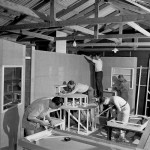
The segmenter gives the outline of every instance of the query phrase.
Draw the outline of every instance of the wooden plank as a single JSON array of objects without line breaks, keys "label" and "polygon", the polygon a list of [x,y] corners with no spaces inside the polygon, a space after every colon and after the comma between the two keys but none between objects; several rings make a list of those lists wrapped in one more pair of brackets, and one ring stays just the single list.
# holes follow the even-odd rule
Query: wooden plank
[{"label": "wooden plank", "polygon": [[[16,9],[16,7],[12,7],[10,6],[15,6],[15,3],[11,3],[10,1],[8,7],[7,4],[6,4],[2,6],[8,9],[14,9],[12,10],[17,11],[21,13],[25,13],[25,14],[30,16],[33,17],[41,19],[43,19],[44,21],[48,21],[49,23],[50,19],[50,15],[46,15],[40,12],[35,11],[20,5],[16,5],[22,9]],[[40,28],[41,25],[41,28],[45,28],[45,25],[48,29],[49,25],[48,24],[42,25],[40,23],[38,24],[25,24],[17,27],[17,26],[15,27],[14,25],[13,29],[11,26],[8,30],[11,29],[9,30],[25,29],[32,29],[38,27],[36,28]],[[71,26],[68,28],[75,30],[80,31],[87,34],[92,34],[93,36],[94,32],[88,29],[78,26],[75,26],[71,27]],[[6,28],[2,28],[4,29],[0,31],[3,31],[7,30]],[[26,10],[27,11],[22,11],[22,10]],[[19,18],[22,19],[22,18],[23,17]],[[54,26],[56,25],[51,25]]]},{"label": "wooden plank", "polygon": [[[93,14],[94,14],[95,9],[95,5],[93,4],[94,5],[90,4],[92,5],[80,12],[76,15],[68,19],[74,19],[81,18],[85,18],[91,16]],[[99,10],[101,10],[108,6],[110,4],[107,3],[103,3],[99,6]]]},{"label": "wooden plank", "polygon": [[144,133],[143,133],[141,138],[137,147],[138,148],[144,149],[145,146],[150,136],[150,118],[149,121],[145,130]]},{"label": "wooden plank", "polygon": [[0,6],[11,10],[16,11],[16,10],[21,13],[32,16],[36,18],[39,18],[39,16],[38,16],[30,9],[26,7],[19,5],[15,3],[10,2],[5,0],[0,0]]},{"label": "wooden plank", "polygon": [[[78,47],[91,46],[97,47],[98,45],[98,47],[107,46],[111,46],[115,47],[117,45],[114,43],[87,43],[83,44],[78,44]],[[120,43],[119,46],[129,46],[130,47],[131,46],[132,47],[136,45],[137,46],[150,46],[150,42],[141,42],[137,43],[131,42],[123,42],[125,43]]]},{"label": "wooden plank", "polygon": [[[81,25],[92,24],[94,25],[100,23],[98,24],[109,23],[116,23],[129,22],[133,21],[134,22],[138,22],[146,20],[150,20],[150,15],[148,14],[144,14],[140,15],[130,15],[130,16],[128,15],[116,16],[108,18],[103,17],[95,18],[87,18],[80,20],[82,19],[68,20],[60,21],[56,21],[56,25],[52,27],[61,27],[66,26]],[[0,31],[10,30],[23,29],[40,28],[48,28],[49,26],[49,24],[47,23],[33,23],[29,24],[25,24],[9,26],[0,26]]]},{"label": "wooden plank", "polygon": [[128,2],[135,5],[136,6],[150,13],[150,9],[147,8],[143,6],[132,0],[125,0]]},{"label": "wooden plank", "polygon": [[87,0],[82,0],[78,2],[71,6],[66,9],[64,9],[58,12],[56,15],[57,18],[60,18],[65,15],[71,11],[72,11],[85,3],[89,1]]},{"label": "wooden plank", "polygon": [[[119,13],[117,9],[116,11],[115,11],[110,14],[106,16],[105,17],[105,18],[112,17],[118,14]],[[85,27],[89,29],[92,28],[93,26],[94,25],[89,25]],[[109,26],[108,24],[105,28],[107,27],[108,30]],[[117,24],[112,25],[115,26]]]},{"label": "wooden plank", "polygon": [[55,11],[55,1],[54,0],[50,0],[50,26],[55,26],[55,20],[56,16]]},{"label": "wooden plank", "polygon": [[150,136],[149,136],[144,148],[145,150],[149,150],[150,148]]},{"label": "wooden plank", "polygon": [[[111,149],[109,150],[135,150],[135,147],[129,145],[125,145],[117,143],[116,143],[109,141],[103,140],[99,138],[97,138],[90,136],[86,136],[78,134],[72,132],[64,131],[56,129],[52,131],[52,134],[57,134],[59,136],[65,136],[70,137],[71,135],[71,139],[76,141],[77,142],[78,142],[94,146],[97,148],[105,150]],[[43,150],[47,150],[47,149],[40,145],[38,145],[38,146],[26,140],[24,139],[26,138],[23,138],[18,140],[18,145],[29,149]]]},{"label": "wooden plank", "polygon": [[150,36],[150,33],[143,28],[139,26],[139,25],[133,22],[128,22],[127,24],[136,30],[147,36]]},{"label": "wooden plank", "polygon": [[[132,38],[150,38],[150,37],[148,37],[142,34],[138,33],[139,34],[115,34],[101,35],[98,36],[98,39],[102,39],[117,38],[129,39]],[[87,36],[76,36],[76,39],[79,40],[90,39],[94,39],[94,36],[90,35],[85,35]],[[73,40],[74,38],[74,36],[70,36],[66,37],[56,37],[55,40]]]},{"label": "wooden plank", "polygon": [[[99,11],[99,7],[100,3],[99,5],[99,0],[95,0],[95,18],[98,18]],[[94,36],[97,40],[98,38],[99,28],[99,24],[96,24],[94,27]],[[101,1],[102,3],[102,0]]]},{"label": "wooden plank", "polygon": [[111,5],[115,7],[117,6],[117,7],[127,10],[131,10],[133,13],[133,11],[137,13],[144,14],[147,12],[145,11],[140,8],[133,5],[131,5],[127,3],[121,2],[123,1],[113,0],[109,0]]},{"label": "wooden plank", "polygon": [[[112,51],[112,47],[108,47],[106,48],[102,47],[92,48],[88,48],[84,49],[81,47],[82,48],[78,47],[78,49],[74,49],[74,48],[70,46],[71,47],[67,46],[71,49],[69,50],[76,51],[80,51],[89,52],[93,51],[98,52],[105,52]],[[129,56],[131,55],[129,55],[130,53],[129,52],[132,51],[134,51],[134,48],[132,47],[128,48],[120,47],[118,48],[119,50],[120,51],[124,52],[129,51],[127,52],[129,53],[125,53]],[[136,51],[149,51],[150,49],[150,48],[144,47],[140,48],[137,48]]]},{"label": "wooden plank", "polygon": [[17,31],[14,30],[10,32],[21,34],[26,35],[33,37],[44,39],[50,41],[54,41],[54,37],[45,35],[39,33],[31,32],[23,30]]}]

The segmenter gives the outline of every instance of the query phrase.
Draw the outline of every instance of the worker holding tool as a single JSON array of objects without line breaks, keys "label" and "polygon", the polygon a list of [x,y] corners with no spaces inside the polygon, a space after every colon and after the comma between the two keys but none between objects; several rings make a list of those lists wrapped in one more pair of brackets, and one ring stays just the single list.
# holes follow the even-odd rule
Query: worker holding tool
[{"label": "worker holding tool", "polygon": [[[59,97],[56,97],[52,98],[42,98],[38,99],[33,102],[27,107],[23,117],[22,126],[25,130],[25,136],[27,136],[41,131],[45,130],[45,127],[53,127],[53,124],[50,117],[48,113],[50,109],[58,109],[63,103],[63,99]],[[48,120],[48,122],[44,120],[44,118]]]},{"label": "worker holding tool", "polygon": [[[110,107],[114,105],[113,109],[115,106],[117,113],[117,120],[122,122],[123,123],[127,123],[129,120],[130,111],[130,107],[127,101],[122,98],[118,96],[114,96],[110,97],[107,97],[103,98],[101,103],[104,105],[110,105]],[[121,130],[119,134],[118,139],[120,141],[125,140],[125,132]]]}]

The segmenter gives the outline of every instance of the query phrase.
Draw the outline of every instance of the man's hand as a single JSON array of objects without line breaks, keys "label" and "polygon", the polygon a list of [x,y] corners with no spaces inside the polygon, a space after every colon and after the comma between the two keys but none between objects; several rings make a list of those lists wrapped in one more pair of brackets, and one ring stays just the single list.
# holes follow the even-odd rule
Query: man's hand
[{"label": "man's hand", "polygon": [[52,121],[49,121],[49,126],[47,127],[51,128],[55,128],[55,126]]},{"label": "man's hand", "polygon": [[43,126],[49,126],[51,124],[47,121],[42,121],[39,123]]}]

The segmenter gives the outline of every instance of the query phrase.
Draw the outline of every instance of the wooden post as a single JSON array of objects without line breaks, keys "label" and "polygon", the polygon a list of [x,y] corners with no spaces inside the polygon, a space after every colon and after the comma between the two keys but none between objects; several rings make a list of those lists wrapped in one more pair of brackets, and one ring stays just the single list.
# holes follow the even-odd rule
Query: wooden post
[{"label": "wooden post", "polygon": [[140,90],[141,76],[142,70],[142,66],[140,66],[139,80],[138,85],[138,91],[137,96],[136,109],[136,116],[138,114],[138,110],[139,98]]},{"label": "wooden post", "polygon": [[55,26],[55,19],[56,15],[55,10],[55,1],[54,0],[50,0],[50,26]]},{"label": "wooden post", "polygon": [[[150,118],[148,122],[148,123],[144,132],[142,135],[142,136],[137,147],[138,148],[144,149],[144,150],[148,150],[149,148],[147,147],[150,147]],[[146,148],[147,148],[148,149],[146,149]]]}]

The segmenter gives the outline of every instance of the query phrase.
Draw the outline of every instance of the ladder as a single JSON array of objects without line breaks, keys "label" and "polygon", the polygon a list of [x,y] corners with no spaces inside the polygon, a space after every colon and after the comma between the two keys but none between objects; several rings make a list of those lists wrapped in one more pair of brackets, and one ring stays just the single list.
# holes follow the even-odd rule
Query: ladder
[{"label": "ladder", "polygon": [[[146,96],[145,109],[145,114],[146,116],[150,116],[150,90],[149,92],[150,88],[150,85],[149,87],[150,81],[150,68],[149,69],[148,67],[148,71],[147,84]],[[150,67],[150,59],[149,61],[149,67]]]},{"label": "ladder", "polygon": [[[150,112],[150,110],[148,110],[148,107],[150,108],[150,98],[149,85],[150,71],[149,67],[145,67],[142,66],[138,67],[137,68],[138,80],[137,87],[138,85],[137,90],[137,96],[136,94],[137,98],[136,103],[135,115],[138,115],[139,107],[140,97],[142,97],[140,96],[145,97],[144,107],[145,111],[144,109],[144,115],[147,115],[148,117],[148,111]],[[143,95],[143,93],[141,93],[141,88],[144,88],[145,87],[146,94]],[[149,64],[150,66],[150,62],[149,60]],[[139,71],[139,75],[138,73]],[[150,113],[149,114],[150,117]]]}]

